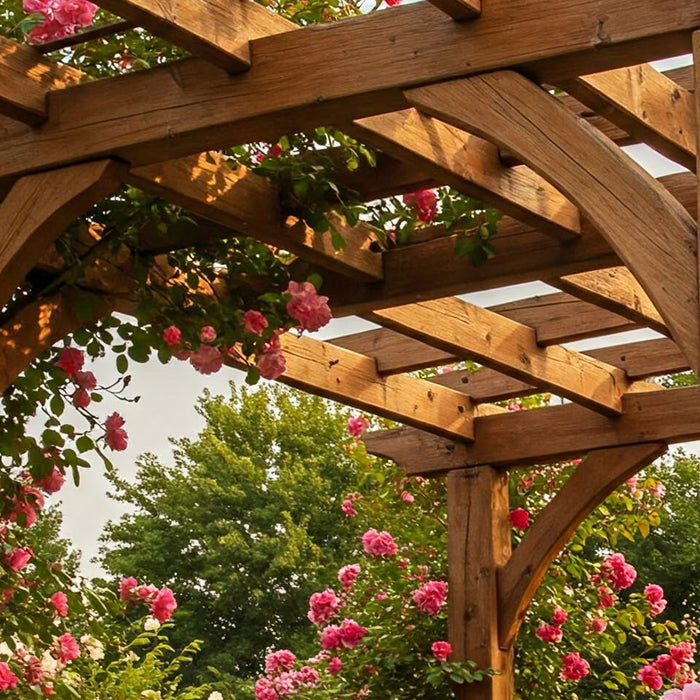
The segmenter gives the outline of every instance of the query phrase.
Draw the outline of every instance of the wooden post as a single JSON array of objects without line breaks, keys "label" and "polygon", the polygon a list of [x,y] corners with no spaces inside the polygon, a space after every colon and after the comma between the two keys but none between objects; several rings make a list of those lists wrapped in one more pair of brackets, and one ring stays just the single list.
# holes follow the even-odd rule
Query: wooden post
[{"label": "wooden post", "polygon": [[476,684],[466,684],[458,687],[457,700],[512,700],[514,693],[513,658],[512,649],[503,652],[498,646],[498,614],[497,569],[507,563],[511,549],[511,535],[508,523],[508,474],[486,466],[449,471],[447,478],[448,490],[448,563],[449,607],[448,616],[449,640],[453,647],[453,661],[472,659],[482,668],[494,668],[501,673]]}]

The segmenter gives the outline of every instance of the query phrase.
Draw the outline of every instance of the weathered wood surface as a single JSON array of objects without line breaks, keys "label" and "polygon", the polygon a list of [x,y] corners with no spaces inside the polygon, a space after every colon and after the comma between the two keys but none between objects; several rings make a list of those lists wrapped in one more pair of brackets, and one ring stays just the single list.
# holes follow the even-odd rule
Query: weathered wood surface
[{"label": "weathered wood surface", "polygon": [[695,100],[693,94],[647,64],[643,64],[585,76],[560,84],[563,89],[638,140],[647,144],[667,157],[694,171],[696,166],[696,151]]},{"label": "weathered wood surface", "polygon": [[4,305],[44,252],[76,217],[86,212],[94,203],[114,190],[121,183],[122,166],[110,159],[71,166],[57,170],[25,176],[18,180],[0,205],[0,306]]},{"label": "weathered wood surface", "polygon": [[184,0],[101,0],[101,6],[158,36],[189,51],[194,55],[211,62],[232,73],[249,69],[251,61],[249,40],[298,29],[297,25],[270,11],[252,0],[199,0],[195,3]]},{"label": "weathered wood surface", "polygon": [[698,313],[697,231],[695,222],[673,197],[637,164],[583,121],[577,119],[550,94],[514,72],[504,71],[408,91],[407,96],[412,103],[423,111],[492,140],[510,149],[570,198],[605,237],[637,278],[664,319],[676,342],[688,357],[691,366],[700,376],[700,319]]},{"label": "weathered wood surface", "polygon": [[472,359],[521,380],[568,398],[594,410],[613,415],[621,411],[621,396],[630,387],[623,371],[559,345],[544,347],[538,346],[534,329],[453,297],[437,300],[377,310],[370,315],[370,319],[466,359]]},{"label": "weathered wood surface", "polygon": [[531,600],[551,563],[567,543],[578,526],[621,484],[664,453],[668,446],[662,442],[596,450],[590,452],[554,497],[537,516],[508,561],[498,572],[499,613],[499,640],[502,648],[508,648],[514,640]]},{"label": "weathered wood surface", "polygon": [[[329,25],[306,28],[250,42],[254,61],[248,72],[235,76],[197,59],[51,93],[48,123],[29,136],[10,139],[3,145],[0,178],[104,155],[115,155],[135,164],[151,163],[237,143],[275,139],[281,133],[406,108],[401,88],[512,66],[523,67],[540,80],[554,82],[586,72],[599,71],[688,51],[690,30],[700,26],[700,8],[681,0],[640,5],[638,0],[623,0],[604,4],[551,0],[547,14],[557,25],[542,19],[540,0],[491,0],[477,21],[458,23],[427,3],[417,3]],[[506,25],[508,41],[496,40]],[[348,80],[348,76],[362,76],[362,80]]]},{"label": "weathered wood surface", "polygon": [[429,0],[430,3],[457,21],[472,19],[479,16],[481,12],[481,0]]},{"label": "weathered wood surface", "polygon": [[665,335],[669,334],[666,324],[642,287],[626,267],[616,267],[561,277],[556,280],[550,280],[551,284],[585,300],[618,314]]},{"label": "weathered wood surface", "polygon": [[128,181],[141,188],[155,193],[188,210],[237,232],[302,256],[308,261],[349,276],[363,280],[380,280],[382,276],[382,258],[368,249],[372,239],[368,227],[361,225],[351,228],[339,216],[331,217],[348,244],[344,250],[337,251],[332,247],[330,233],[317,234],[303,222],[293,217],[284,218],[280,210],[277,188],[273,183],[241,167],[234,169],[213,153],[200,155],[132,169],[127,177]]},{"label": "weathered wood surface", "polygon": [[489,464],[500,467],[535,464],[582,456],[591,450],[650,442],[676,443],[700,438],[700,386],[677,389],[627,394],[623,396],[623,414],[615,419],[610,419],[573,404],[480,417],[475,420],[475,442],[471,444],[443,439],[425,432],[406,428],[367,435],[364,439],[369,452],[393,459],[410,474],[434,474],[465,467]]},{"label": "weathered wood surface", "polygon": [[[639,324],[564,293],[555,293],[486,307],[488,310],[522,324],[530,326],[535,332],[538,345],[544,346],[570,342],[586,338],[636,329]],[[330,342],[340,347],[371,356],[376,360],[378,371],[383,374],[404,372],[447,364],[457,360],[456,356],[386,327],[334,338]]]},{"label": "weathered wood surface", "polygon": [[47,118],[46,93],[51,90],[57,90],[80,83],[82,74],[68,66],[64,66],[44,60],[38,52],[28,46],[22,45],[0,36],[0,114],[31,124],[39,124]]},{"label": "weathered wood surface", "polygon": [[413,110],[403,111],[357,120],[347,129],[358,139],[415,166],[421,172],[470,196],[488,203],[507,214],[562,240],[570,240],[580,235],[581,227],[578,209],[545,180],[524,166],[509,168],[500,163],[497,146],[480,138]]},{"label": "weathered wood surface", "polygon": [[450,660],[461,661],[472,659],[479,668],[494,668],[501,674],[475,684],[466,684],[456,687],[456,697],[460,700],[512,700],[514,694],[513,661],[512,651],[504,652],[499,648],[498,627],[498,569],[507,563],[511,549],[511,536],[508,520],[508,475],[489,467],[478,469],[453,470],[447,477],[448,537],[448,634],[454,651]]}]

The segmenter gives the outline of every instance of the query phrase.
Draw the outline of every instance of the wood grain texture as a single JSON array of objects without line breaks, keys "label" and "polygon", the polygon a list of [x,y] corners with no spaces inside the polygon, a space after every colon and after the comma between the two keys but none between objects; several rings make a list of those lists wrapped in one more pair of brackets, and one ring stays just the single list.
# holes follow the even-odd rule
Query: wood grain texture
[{"label": "wood grain texture", "polygon": [[370,320],[400,331],[465,359],[474,359],[480,363],[596,410],[611,415],[622,412],[621,397],[630,385],[623,371],[559,345],[544,348],[538,346],[534,329],[453,297],[439,300],[377,310],[369,316]]},{"label": "wood grain texture", "polygon": [[22,177],[14,185],[0,205],[0,229],[2,237],[0,241],[0,306],[8,301],[17,287],[43,253],[76,217],[86,212],[94,203],[114,190],[121,183],[122,166],[114,161],[104,160],[76,165],[57,170]]},{"label": "wood grain texture", "polygon": [[674,198],[637,164],[583,121],[577,119],[548,93],[518,74],[505,71],[409,91],[407,95],[413,104],[431,115],[472,131],[510,149],[578,205],[582,213],[606,238],[638,280],[662,316],[680,348],[685,352],[694,371],[700,375],[700,331],[696,223]]},{"label": "wood grain texture", "polygon": [[696,165],[696,129],[695,100],[693,94],[647,64],[643,64],[585,76],[562,83],[561,87],[580,101],[639,141],[644,142],[662,154],[694,172]]},{"label": "wood grain texture", "polygon": [[667,444],[660,442],[591,451],[543,510],[539,513],[508,561],[498,572],[499,611],[499,639],[505,649],[511,645],[525,616],[530,602],[550,565],[569,540],[575,530],[618,486],[666,452]]},{"label": "wood grain texture", "polygon": [[616,267],[561,277],[555,280],[550,280],[551,284],[585,300],[597,305],[665,335],[669,335],[666,324],[644,290],[626,267]]},{"label": "wood grain texture", "polygon": [[33,125],[43,122],[47,117],[46,93],[51,90],[57,90],[80,83],[83,77],[81,73],[69,67],[44,60],[36,50],[0,36],[0,114]]},{"label": "wood grain texture", "polygon": [[453,648],[451,660],[457,661],[474,660],[479,668],[494,668],[501,674],[476,683],[456,686],[456,697],[460,700],[512,700],[514,695],[513,658],[512,650],[504,653],[499,647],[498,630],[499,611],[498,607],[497,572],[509,559],[511,548],[511,536],[508,521],[509,504],[508,495],[508,475],[489,467],[451,471],[447,477],[448,541],[448,635]]},{"label": "wood grain texture", "polygon": [[523,166],[508,168],[500,162],[496,146],[478,137],[413,110],[403,111],[357,120],[349,128],[350,133],[360,140],[409,163],[428,176],[465,194],[488,203],[507,214],[562,240],[572,240],[580,235],[581,227],[578,209],[542,178]]},{"label": "wood grain texture", "polygon": [[471,444],[440,438],[420,430],[402,429],[366,435],[364,441],[369,452],[392,459],[410,474],[434,474],[469,466],[490,465],[504,468],[556,461],[584,455],[591,450],[653,442],[676,443],[700,438],[700,386],[677,389],[632,393],[623,396],[623,414],[615,419],[610,419],[573,404],[480,417],[475,420],[476,440]]},{"label": "wood grain texture", "polygon": [[[201,60],[191,60],[56,92],[49,101],[49,121],[29,138],[14,138],[3,144],[0,178],[89,158],[116,155],[136,165],[162,161],[223,146],[277,138],[280,134],[406,108],[403,88],[511,66],[522,67],[548,83],[587,72],[605,70],[688,51],[690,30],[700,26],[700,7],[682,0],[640,4],[637,0],[550,0],[547,14],[557,22],[543,22],[541,0],[490,0],[477,21],[457,23],[428,3],[417,3],[328,25],[311,27],[251,41],[253,64],[248,72],[234,76]],[[508,27],[508,41],[503,40],[504,27]]]},{"label": "wood grain texture", "polygon": [[297,29],[297,25],[268,10],[252,0],[200,0],[194,2],[180,0],[101,0],[101,6],[158,36],[186,49],[194,55],[211,62],[229,72],[236,73],[249,68],[251,60],[249,40]]},{"label": "wood grain texture", "polygon": [[347,243],[346,249],[335,251],[330,240],[330,233],[317,234],[300,220],[282,215],[276,186],[265,178],[258,176],[242,167],[232,169],[228,163],[215,154],[200,155],[132,169],[127,177],[129,182],[141,188],[155,193],[192,212],[243,235],[249,236],[304,257],[308,261],[351,277],[365,281],[376,281],[382,278],[382,256],[369,250],[371,240],[369,228],[362,225],[351,228],[338,216],[330,215],[331,220],[341,232]]},{"label": "wood grain texture", "polygon": [[481,12],[481,0],[429,0],[430,3],[457,21],[464,20],[473,19],[479,16]]}]

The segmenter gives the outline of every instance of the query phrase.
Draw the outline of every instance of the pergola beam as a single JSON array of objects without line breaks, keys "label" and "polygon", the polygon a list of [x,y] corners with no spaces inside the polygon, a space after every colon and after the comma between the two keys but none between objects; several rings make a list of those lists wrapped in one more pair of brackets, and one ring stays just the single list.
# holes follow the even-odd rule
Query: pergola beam
[{"label": "pergola beam", "polygon": [[364,440],[370,453],[393,459],[410,475],[430,475],[470,466],[491,465],[504,468],[550,462],[582,456],[591,450],[653,442],[676,443],[700,438],[700,386],[675,389],[627,393],[622,397],[623,414],[615,419],[610,419],[575,404],[571,404],[479,417],[475,421],[475,433],[478,439],[472,444],[441,438],[422,431],[406,428],[366,435]]},{"label": "pergola beam", "polygon": [[430,3],[457,21],[464,20],[473,19],[479,16],[481,12],[481,0],[429,0]]},{"label": "pergola beam", "polygon": [[[549,22],[542,19],[539,0],[524,0],[515,4],[506,0],[491,0],[478,21],[458,23],[427,3],[418,3],[340,22],[331,26],[311,27],[253,40],[251,48],[255,57],[251,70],[233,77],[201,60],[195,59],[55,92],[49,104],[49,119],[43,128],[28,136],[12,138],[4,144],[0,178],[104,155],[115,155],[135,164],[153,163],[222,146],[276,138],[282,128],[288,132],[406,108],[403,88],[511,66],[525,69],[542,81],[555,82],[592,71],[600,71],[688,51],[691,31],[700,25],[700,8],[683,1],[639,4],[638,0],[620,0],[606,7],[603,20],[597,3],[582,4],[553,0],[548,6]],[[510,30],[507,42],[493,40],[506,25]],[[347,75],[363,75],[363,81],[348,80]]]}]

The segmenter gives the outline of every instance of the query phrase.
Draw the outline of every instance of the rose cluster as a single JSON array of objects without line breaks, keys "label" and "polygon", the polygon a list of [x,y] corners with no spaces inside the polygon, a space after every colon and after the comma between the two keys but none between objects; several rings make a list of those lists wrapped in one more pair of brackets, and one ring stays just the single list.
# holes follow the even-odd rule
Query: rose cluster
[{"label": "rose cluster", "polygon": [[160,624],[170,619],[174,611],[178,607],[172,590],[165,586],[160,589],[150,584],[139,585],[137,580],[132,577],[123,578],[119,585],[120,599],[128,604],[142,603],[147,605],[152,615]]},{"label": "rose cluster", "polygon": [[42,15],[44,19],[42,23],[29,31],[27,37],[28,43],[39,44],[61,39],[73,34],[80,28],[90,25],[98,8],[98,6],[88,0],[23,0],[23,8],[26,13]]}]

